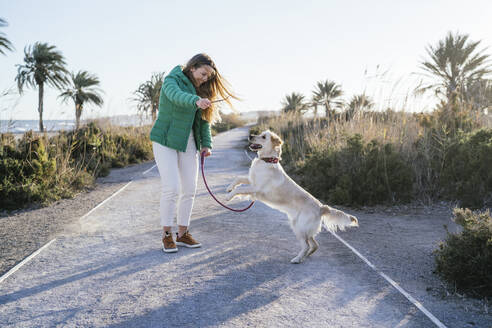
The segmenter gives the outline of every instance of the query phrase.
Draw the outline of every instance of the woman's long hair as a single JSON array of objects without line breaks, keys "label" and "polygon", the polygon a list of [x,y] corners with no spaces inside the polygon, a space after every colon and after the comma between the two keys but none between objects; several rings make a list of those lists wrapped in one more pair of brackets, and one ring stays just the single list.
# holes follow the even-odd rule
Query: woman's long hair
[{"label": "woman's long hair", "polygon": [[[196,69],[203,65],[208,65],[213,68],[214,72],[208,81],[195,88],[198,96],[202,98],[207,98],[211,101],[223,99],[233,108],[230,99],[233,98],[239,101],[239,99],[231,90],[230,84],[220,74],[213,60],[207,55],[203,53],[199,53],[191,58],[183,69],[183,73],[194,83],[193,75],[190,68]],[[219,110],[213,102],[212,105],[206,109],[202,111],[202,118],[212,124],[221,120]]]}]

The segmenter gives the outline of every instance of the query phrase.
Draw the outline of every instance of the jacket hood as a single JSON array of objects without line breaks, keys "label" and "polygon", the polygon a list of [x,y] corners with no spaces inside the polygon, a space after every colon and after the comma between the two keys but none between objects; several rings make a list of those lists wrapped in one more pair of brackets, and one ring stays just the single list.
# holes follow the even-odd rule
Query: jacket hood
[{"label": "jacket hood", "polygon": [[189,86],[194,88],[194,86],[192,82],[190,80],[183,72],[183,70],[184,66],[180,65],[178,65],[174,67],[169,74],[169,75],[174,76],[179,78],[184,82],[189,85]]}]

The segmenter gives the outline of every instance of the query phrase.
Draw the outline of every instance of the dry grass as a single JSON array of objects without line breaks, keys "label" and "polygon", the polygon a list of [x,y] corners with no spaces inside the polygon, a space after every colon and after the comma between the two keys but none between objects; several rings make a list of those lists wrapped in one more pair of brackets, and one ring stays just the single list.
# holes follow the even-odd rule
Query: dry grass
[{"label": "dry grass", "polygon": [[[460,130],[453,130],[450,124],[446,125],[447,118],[442,111],[437,110],[432,113],[418,114],[399,111],[387,110],[383,112],[372,111],[360,112],[352,119],[347,121],[342,114],[330,121],[326,118],[306,118],[300,115],[290,114],[285,114],[274,117],[261,119],[258,124],[252,129],[252,133],[257,133],[266,129],[270,129],[280,134],[285,141],[283,158],[286,168],[293,173],[300,167],[304,166],[306,160],[311,154],[316,153],[339,151],[347,146],[347,140],[356,134],[361,135],[364,145],[375,140],[381,145],[390,144],[395,152],[411,167],[414,178],[414,186],[410,186],[422,200],[428,201],[441,197],[441,191],[438,183],[451,151],[460,141]],[[468,127],[468,132],[481,128],[492,129],[491,116],[480,113],[468,111],[462,108],[458,114],[453,117],[453,123],[459,127]]]}]

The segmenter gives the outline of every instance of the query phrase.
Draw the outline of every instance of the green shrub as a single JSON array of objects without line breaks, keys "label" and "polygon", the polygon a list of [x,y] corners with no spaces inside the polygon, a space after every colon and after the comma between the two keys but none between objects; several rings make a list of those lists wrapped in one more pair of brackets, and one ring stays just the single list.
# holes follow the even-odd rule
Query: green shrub
[{"label": "green shrub", "polygon": [[221,118],[222,118],[221,122],[218,122],[212,125],[212,135],[216,135],[218,133],[226,131],[237,127],[245,125],[245,121],[236,113],[227,114],[221,113]]},{"label": "green shrub", "polygon": [[77,131],[61,131],[55,136],[49,139],[45,136],[37,136],[31,131],[25,133],[21,139],[16,141],[12,134],[0,134],[0,208],[9,210],[20,208],[32,203],[40,203],[45,204],[64,197],[71,197],[78,191],[94,183],[95,177],[107,175],[111,167],[121,167],[153,158],[152,147],[149,137],[149,127],[136,128],[132,127],[120,128],[115,128],[104,130],[94,123],[90,123]]},{"label": "green shrub", "polygon": [[436,272],[447,281],[455,285],[458,290],[470,293],[471,295],[488,297],[492,297],[492,219],[489,212],[474,213],[468,209],[454,209],[454,221],[463,227],[463,231],[458,234],[448,234],[445,242],[440,244],[439,248],[436,252]]},{"label": "green shrub", "polygon": [[314,149],[298,167],[296,173],[301,177],[303,186],[315,196],[336,204],[349,205],[355,205],[387,203],[410,200],[412,196],[412,186],[413,178],[411,169],[404,161],[399,154],[394,151],[391,144],[382,145],[375,140],[365,145],[362,140],[362,136],[358,134],[348,138],[346,146],[339,150],[331,149],[327,147],[320,149]]},{"label": "green shrub", "polygon": [[[297,179],[315,195],[340,204],[368,205],[380,203],[407,201],[417,199],[427,202],[441,199],[459,201],[461,206],[480,208],[492,203],[492,128],[478,130],[485,118],[463,105],[441,103],[433,113],[421,114],[397,113],[390,110],[382,112],[364,112],[349,121],[286,115],[259,119],[258,124],[250,129],[250,134],[258,134],[264,130],[269,129],[279,134],[284,141],[282,163],[288,173],[297,175]],[[360,135],[359,140],[346,137]]]},{"label": "green shrub", "polygon": [[85,170],[81,170],[76,173],[76,174],[72,182],[72,186],[79,190],[94,183],[94,176]]},{"label": "green shrub", "polygon": [[120,168],[132,164],[138,163],[144,160],[149,160],[153,158],[152,146],[148,135],[148,131],[144,128],[135,128],[131,127],[103,130],[93,122],[91,122],[77,131],[63,132],[56,138],[63,138],[67,139],[71,150],[71,158],[73,163],[78,165],[97,177],[108,175],[110,167],[116,167]]},{"label": "green shrub", "polygon": [[458,135],[455,142],[450,148],[445,159],[440,181],[440,183],[447,197],[460,200],[462,207],[481,208],[492,192],[492,130],[486,130],[482,129],[471,133]]},{"label": "green shrub", "polygon": [[18,144],[16,149],[14,139],[6,139],[2,138],[2,143],[0,146],[0,176],[2,176],[0,183],[0,207],[7,209],[17,208],[18,203],[41,202],[47,199],[59,199],[59,194],[57,190],[56,169],[56,162],[54,158],[50,157],[45,147],[46,139],[41,137],[34,136],[31,132],[25,134]]}]

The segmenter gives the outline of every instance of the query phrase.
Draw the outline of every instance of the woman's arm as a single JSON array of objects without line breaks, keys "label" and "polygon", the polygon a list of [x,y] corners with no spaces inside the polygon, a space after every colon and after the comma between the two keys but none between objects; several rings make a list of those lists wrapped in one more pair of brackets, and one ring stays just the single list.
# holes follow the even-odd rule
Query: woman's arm
[{"label": "woman's arm", "polygon": [[178,86],[177,82],[173,76],[167,76],[164,80],[162,87],[162,91],[169,100],[174,104],[181,107],[196,109],[198,108],[196,102],[201,99],[198,95],[195,95],[191,93],[183,91]]},{"label": "woman's arm", "polygon": [[209,122],[201,118],[201,148],[205,147],[211,149],[212,149],[212,144],[211,127]]}]

